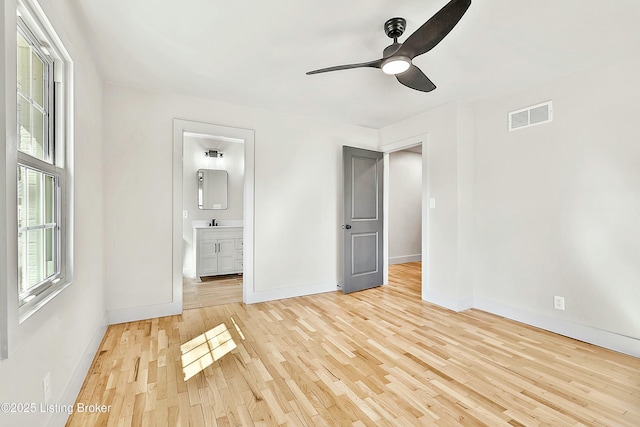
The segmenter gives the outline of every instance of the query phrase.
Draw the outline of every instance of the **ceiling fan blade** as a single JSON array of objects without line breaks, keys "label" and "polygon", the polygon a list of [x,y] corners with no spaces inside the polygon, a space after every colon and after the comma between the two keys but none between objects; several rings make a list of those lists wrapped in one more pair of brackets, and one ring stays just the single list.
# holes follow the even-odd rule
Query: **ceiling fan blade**
[{"label": "ceiling fan blade", "polygon": [[471,0],[452,0],[447,4],[412,34],[411,34],[395,54],[406,56],[412,59],[417,56],[426,53],[434,47],[452,30],[462,17],[471,4]]},{"label": "ceiling fan blade", "polygon": [[348,69],[369,67],[374,68],[380,68],[382,61],[381,59],[377,60],[371,61],[370,62],[350,64],[330,67],[320,69],[307,72],[305,73],[309,75],[328,72]]},{"label": "ceiling fan blade", "polygon": [[408,70],[400,74],[396,75],[397,80],[402,84],[410,88],[420,91],[425,92],[429,92],[435,89],[436,87],[432,81],[417,67],[412,64]]}]

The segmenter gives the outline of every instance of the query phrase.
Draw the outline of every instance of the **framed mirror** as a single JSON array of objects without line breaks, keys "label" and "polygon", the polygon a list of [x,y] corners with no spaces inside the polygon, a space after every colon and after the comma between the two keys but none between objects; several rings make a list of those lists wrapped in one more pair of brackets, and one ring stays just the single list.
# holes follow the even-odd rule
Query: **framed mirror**
[{"label": "framed mirror", "polygon": [[201,169],[197,171],[198,187],[198,208],[202,210],[223,210],[228,208],[228,174],[226,170],[219,170]]}]

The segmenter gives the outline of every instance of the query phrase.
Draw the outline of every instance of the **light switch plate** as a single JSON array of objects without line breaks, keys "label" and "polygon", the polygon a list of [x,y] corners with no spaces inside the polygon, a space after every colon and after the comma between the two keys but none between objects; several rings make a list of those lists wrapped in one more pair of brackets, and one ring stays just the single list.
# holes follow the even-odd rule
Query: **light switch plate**
[{"label": "light switch plate", "polygon": [[429,207],[432,209],[436,207],[436,199],[434,198],[430,198],[429,201]]}]

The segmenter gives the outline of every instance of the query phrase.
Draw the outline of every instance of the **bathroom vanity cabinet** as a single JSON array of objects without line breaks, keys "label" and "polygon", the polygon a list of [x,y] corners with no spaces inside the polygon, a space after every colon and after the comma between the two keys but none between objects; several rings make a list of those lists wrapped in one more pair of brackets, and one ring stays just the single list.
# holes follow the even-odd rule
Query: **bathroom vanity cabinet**
[{"label": "bathroom vanity cabinet", "polygon": [[199,277],[243,273],[243,227],[236,227],[218,226],[216,227],[208,227],[194,228],[194,235],[196,262],[196,276]]}]

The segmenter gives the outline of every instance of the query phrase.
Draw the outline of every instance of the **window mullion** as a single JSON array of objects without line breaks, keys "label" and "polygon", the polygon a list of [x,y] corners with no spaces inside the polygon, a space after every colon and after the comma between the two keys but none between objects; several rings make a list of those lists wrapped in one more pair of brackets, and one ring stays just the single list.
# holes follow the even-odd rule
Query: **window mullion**
[{"label": "window mullion", "polygon": [[[29,239],[30,233],[26,230],[24,234],[23,261],[23,292],[27,292],[29,289],[30,278],[29,259]],[[25,168],[24,178],[24,189],[25,211],[25,225],[28,226],[29,224],[29,214],[31,205],[30,201],[29,192],[29,188],[28,175]]]},{"label": "window mullion", "polygon": [[[39,277],[45,279],[47,278],[46,261],[46,235],[45,228],[43,227],[46,215],[45,208],[46,201],[45,176],[46,175],[42,174],[40,176],[39,206],[40,216],[41,220],[39,222],[41,227],[40,238],[40,245],[39,249],[40,255],[39,264],[40,272]],[[44,144],[43,149],[44,151]]]},{"label": "window mullion", "polygon": [[31,80],[29,87],[29,93],[28,97],[29,105],[29,122],[30,140],[30,144],[33,148],[34,144],[34,117],[33,88],[34,84],[33,73],[33,47],[30,47],[29,52],[29,77]]},{"label": "window mullion", "polygon": [[43,138],[47,141],[43,141],[43,148],[45,159],[55,165],[55,161],[51,154],[51,145],[52,141],[49,133],[50,129],[50,121],[49,113],[51,109],[50,103],[49,92],[50,79],[49,70],[50,67],[44,66],[43,76],[46,83],[43,88],[44,92],[43,107],[45,111],[43,112],[44,116],[43,125],[45,128],[43,131]]}]

